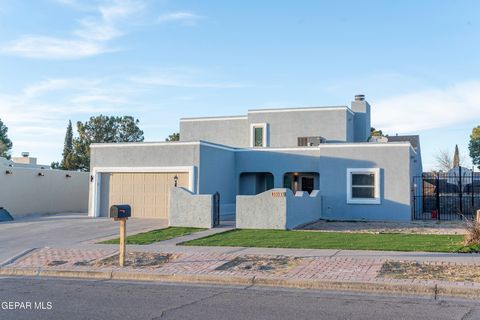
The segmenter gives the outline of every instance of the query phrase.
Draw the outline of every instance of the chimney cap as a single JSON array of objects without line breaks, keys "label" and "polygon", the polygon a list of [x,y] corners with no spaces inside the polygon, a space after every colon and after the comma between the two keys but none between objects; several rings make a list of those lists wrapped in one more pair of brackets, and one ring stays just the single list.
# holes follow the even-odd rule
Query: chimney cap
[{"label": "chimney cap", "polygon": [[365,95],[363,94],[357,94],[359,95],[355,95],[355,101],[364,101],[365,99]]},{"label": "chimney cap", "polygon": [[21,155],[23,157],[29,157],[30,153],[29,155],[29,152],[22,152]]}]

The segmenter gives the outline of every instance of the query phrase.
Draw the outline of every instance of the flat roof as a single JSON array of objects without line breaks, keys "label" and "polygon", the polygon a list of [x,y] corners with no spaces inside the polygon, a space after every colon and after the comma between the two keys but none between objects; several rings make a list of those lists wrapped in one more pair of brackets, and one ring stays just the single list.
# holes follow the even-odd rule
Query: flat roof
[{"label": "flat roof", "polygon": [[[347,106],[314,106],[312,107],[306,107],[284,108],[276,108],[254,109],[249,109],[247,114],[254,113],[265,113],[288,112],[316,111],[345,110],[353,114],[353,111]],[[195,117],[186,117],[180,118],[181,122],[195,121],[199,121],[232,120],[243,120],[249,117],[246,115],[235,115],[231,116],[217,116]]]}]

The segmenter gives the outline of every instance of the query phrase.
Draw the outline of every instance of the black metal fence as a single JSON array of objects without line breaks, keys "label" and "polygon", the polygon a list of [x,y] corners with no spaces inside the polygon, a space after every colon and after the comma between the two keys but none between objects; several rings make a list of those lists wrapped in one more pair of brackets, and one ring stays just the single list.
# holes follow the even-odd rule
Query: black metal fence
[{"label": "black metal fence", "polygon": [[480,173],[460,168],[456,168],[447,173],[424,173],[420,176],[414,176],[413,197],[413,218],[417,220],[457,220],[462,219],[462,215],[472,220],[475,215],[476,211],[480,209]]}]

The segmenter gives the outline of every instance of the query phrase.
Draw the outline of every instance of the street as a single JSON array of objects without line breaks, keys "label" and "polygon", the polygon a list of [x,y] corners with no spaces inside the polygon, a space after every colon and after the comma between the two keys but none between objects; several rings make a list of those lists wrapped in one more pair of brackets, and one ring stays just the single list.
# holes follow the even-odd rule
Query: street
[{"label": "street", "polygon": [[92,280],[72,280],[68,279],[4,277],[0,279],[0,319],[72,319],[218,319],[346,319],[350,320],[361,319],[460,319],[480,319],[480,306],[474,300],[435,300],[425,297],[399,296],[359,293],[340,293],[336,292],[252,287],[233,287],[198,285],[127,282]]}]

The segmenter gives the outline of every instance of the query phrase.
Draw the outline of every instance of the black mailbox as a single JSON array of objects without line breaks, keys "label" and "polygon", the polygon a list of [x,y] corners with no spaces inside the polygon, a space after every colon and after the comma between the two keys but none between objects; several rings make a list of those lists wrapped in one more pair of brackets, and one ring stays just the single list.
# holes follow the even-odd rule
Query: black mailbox
[{"label": "black mailbox", "polygon": [[112,205],[110,209],[110,218],[126,218],[131,217],[131,207],[128,205]]}]

